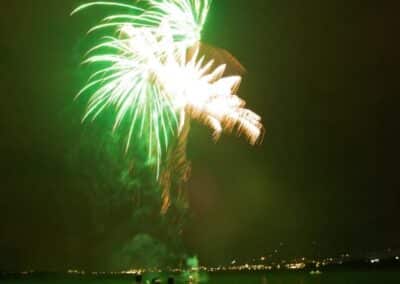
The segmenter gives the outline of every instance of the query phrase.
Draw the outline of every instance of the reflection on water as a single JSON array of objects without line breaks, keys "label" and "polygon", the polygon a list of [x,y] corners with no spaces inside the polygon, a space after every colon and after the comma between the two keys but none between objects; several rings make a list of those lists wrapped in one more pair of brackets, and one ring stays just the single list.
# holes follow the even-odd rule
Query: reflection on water
[{"label": "reflection on water", "polygon": [[[378,271],[360,272],[349,271],[347,272],[330,272],[317,275],[303,272],[287,272],[283,273],[269,272],[265,273],[261,272],[255,273],[214,273],[209,275],[208,281],[202,282],[200,280],[199,284],[292,284],[383,284],[400,284],[400,271]],[[35,276],[23,278],[0,278],[0,283],[13,284],[134,284],[138,283],[145,284],[151,284],[155,280],[154,275],[144,275],[140,281],[134,277],[128,278],[106,278],[108,279],[84,277],[78,278],[64,277],[41,277]],[[179,276],[174,276],[172,281],[171,275],[162,275],[158,277],[159,281],[158,283],[167,284],[175,283],[179,284],[190,283],[182,280]]]},{"label": "reflection on water", "polygon": [[243,273],[237,274],[233,273],[229,274],[211,275],[208,284],[343,284],[400,284],[400,271],[379,271],[353,272],[349,271],[347,272],[333,272],[318,274],[312,274],[303,272],[281,273]]}]

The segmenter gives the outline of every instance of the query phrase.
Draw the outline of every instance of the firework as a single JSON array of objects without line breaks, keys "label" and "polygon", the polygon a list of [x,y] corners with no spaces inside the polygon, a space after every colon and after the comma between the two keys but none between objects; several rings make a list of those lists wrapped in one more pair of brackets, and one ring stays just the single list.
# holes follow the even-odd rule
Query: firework
[{"label": "firework", "polygon": [[126,150],[137,140],[145,141],[148,162],[155,165],[157,180],[161,176],[163,161],[168,160],[165,156],[171,146],[171,140],[187,137],[185,129],[192,118],[212,128],[214,139],[218,139],[222,132],[236,130],[240,134],[244,134],[251,144],[256,144],[261,134],[262,126],[258,115],[245,108],[245,102],[236,95],[241,81],[241,76],[224,76],[226,65],[215,65],[213,60],[205,60],[205,56],[200,53],[199,44],[203,28],[212,0],[148,0],[141,7],[117,2],[93,2],[82,5],[72,12],[73,14],[94,6],[103,6],[118,7],[124,9],[126,13],[109,15],[88,31],[106,30],[111,35],[102,38],[89,52],[85,63],[99,64],[103,67],[93,73],[88,82],[77,96],[90,91],[90,97],[84,120],[89,118],[94,119],[107,108],[112,107],[116,112],[114,130],[118,129],[124,121],[128,121],[129,125],[126,137]]}]

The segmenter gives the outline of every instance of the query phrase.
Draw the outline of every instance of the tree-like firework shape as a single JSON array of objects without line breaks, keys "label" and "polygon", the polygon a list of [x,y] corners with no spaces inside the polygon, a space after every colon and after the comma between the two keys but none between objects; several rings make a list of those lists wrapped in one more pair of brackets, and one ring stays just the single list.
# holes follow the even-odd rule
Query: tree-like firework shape
[{"label": "tree-like firework shape", "polygon": [[126,138],[126,149],[137,146],[138,142],[145,145],[143,150],[146,154],[146,162],[152,165],[155,170],[154,178],[160,183],[163,189],[163,213],[167,210],[170,203],[170,186],[180,187],[180,183],[187,175],[189,166],[186,160],[186,144],[190,120],[195,119],[212,128],[214,139],[218,139],[223,131],[231,132],[235,130],[240,134],[244,134],[251,144],[255,144],[261,136],[262,128],[260,116],[245,108],[245,102],[236,95],[241,81],[241,76],[224,76],[226,64],[215,66],[214,60],[207,61],[200,51],[201,32],[211,4],[211,0],[145,0],[133,5],[117,2],[93,2],[81,5],[71,13],[73,14],[94,6],[120,7],[127,12],[108,16],[89,32],[100,30],[112,31],[109,36],[101,37],[99,43],[89,50],[86,63],[99,64],[100,68],[94,72],[78,96],[86,92],[90,92],[90,98],[84,118],[94,119],[106,109],[112,107],[115,111],[114,131],[124,122],[128,122]]}]

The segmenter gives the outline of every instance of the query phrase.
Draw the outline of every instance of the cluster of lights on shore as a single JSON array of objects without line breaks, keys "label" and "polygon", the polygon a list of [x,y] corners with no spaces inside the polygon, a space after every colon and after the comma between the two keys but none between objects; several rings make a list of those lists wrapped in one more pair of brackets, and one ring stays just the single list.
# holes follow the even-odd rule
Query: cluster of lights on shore
[{"label": "cluster of lights on shore", "polygon": [[[308,259],[304,257],[288,260],[282,260],[278,262],[251,264],[247,263],[243,264],[237,264],[237,260],[233,260],[230,265],[210,267],[206,266],[200,266],[197,268],[192,268],[190,272],[205,272],[209,273],[224,272],[234,272],[236,271],[241,272],[249,271],[247,272],[285,270],[294,271],[301,271],[309,268],[317,270],[311,270],[311,273],[319,273],[318,269],[322,269],[331,265],[341,265],[346,263],[345,259],[351,258],[350,254],[344,254],[339,257],[332,257],[321,259]],[[68,274],[77,275],[90,275],[97,276],[116,275],[114,276],[123,275],[138,275],[148,273],[161,273],[165,272],[180,273],[187,271],[187,269],[181,268],[174,268],[164,269],[153,267],[155,268],[139,268],[116,272],[89,272],[82,270],[76,270],[72,269],[67,271]],[[384,259],[378,258],[368,258],[364,262],[371,265],[379,264]],[[18,274],[27,276],[36,273],[33,270],[21,272]],[[396,256],[388,259],[400,262],[400,256]],[[259,261],[264,262],[268,259],[264,256],[259,258]]]}]

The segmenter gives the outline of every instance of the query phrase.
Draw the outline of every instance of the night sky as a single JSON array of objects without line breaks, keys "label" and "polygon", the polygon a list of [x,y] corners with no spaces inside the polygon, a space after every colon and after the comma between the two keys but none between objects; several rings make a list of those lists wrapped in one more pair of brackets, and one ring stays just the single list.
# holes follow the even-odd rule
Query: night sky
[{"label": "night sky", "polygon": [[[194,122],[189,143],[188,155],[192,163],[192,178],[188,186],[191,220],[187,224],[184,235],[185,243],[190,251],[199,255],[202,262],[211,264],[228,261],[235,257],[245,258],[262,255],[278,247],[288,255],[334,255],[349,251],[359,253],[367,251],[400,247],[400,228],[398,218],[400,211],[398,130],[399,80],[398,10],[383,1],[361,1],[215,0],[203,36],[206,43],[227,49],[241,61],[247,70],[240,93],[250,108],[262,116],[266,131],[262,146],[250,147],[245,140],[226,135],[217,143],[213,143],[210,130]],[[85,41],[84,32],[98,19],[91,14],[69,17],[70,11],[83,1],[26,0],[8,2],[1,7],[0,72],[0,152],[0,269],[63,269],[74,265],[95,269],[98,261],[92,254],[98,247],[97,238],[93,237],[93,222],[99,231],[107,231],[107,224],[117,221],[118,215],[104,215],[104,224],[92,204],[91,183],[85,177],[85,168],[99,165],[72,158],[75,148],[80,145],[83,133],[89,126],[82,126],[79,121],[83,110],[81,103],[72,101],[74,96],[84,81],[84,72],[79,65],[83,55]]]}]

